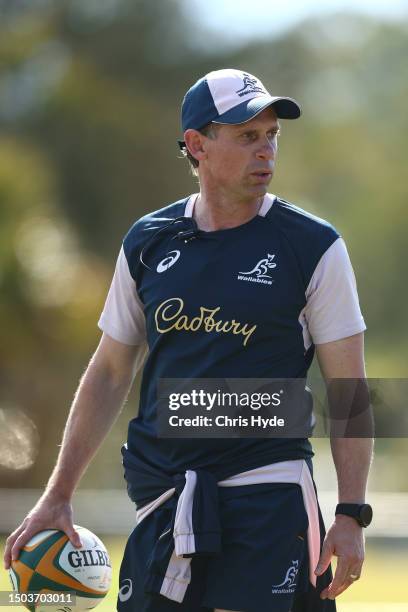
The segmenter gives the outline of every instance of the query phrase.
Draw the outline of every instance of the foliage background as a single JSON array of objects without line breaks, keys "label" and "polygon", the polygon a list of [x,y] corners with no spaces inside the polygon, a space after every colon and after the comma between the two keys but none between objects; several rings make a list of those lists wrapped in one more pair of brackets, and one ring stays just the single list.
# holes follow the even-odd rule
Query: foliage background
[{"label": "foliage background", "polygon": [[[49,1],[0,0],[0,443],[0,487],[42,487],[55,460],[67,412],[78,381],[100,336],[96,323],[103,304],[123,236],[134,219],[196,190],[195,182],[177,151],[176,138],[180,135],[179,106],[185,91],[199,76],[215,68],[238,66],[258,75],[272,92],[296,97],[304,107],[301,121],[283,123],[278,169],[271,191],[331,221],[345,237],[354,266],[367,327],[367,367],[369,377],[406,377],[407,371],[406,349],[408,336],[406,323],[407,147],[408,48],[407,21],[387,22],[354,13],[341,13],[308,19],[285,33],[231,48],[201,26],[180,0]],[[80,485],[122,487],[119,447],[126,434],[126,425],[137,409],[137,381],[128,403],[109,437]],[[403,465],[407,447],[405,439],[377,441],[378,467],[372,477],[375,488],[408,490],[408,477]]]},{"label": "foliage background", "polygon": [[[196,185],[178,151],[180,102],[187,88],[204,73],[217,68],[236,66],[258,75],[273,93],[294,96],[304,107],[301,121],[283,122],[277,173],[271,191],[331,221],[345,237],[355,268],[361,303],[368,328],[366,338],[368,375],[372,377],[407,377],[406,305],[407,168],[408,20],[392,21],[347,12],[314,16],[283,32],[236,45],[227,44],[229,23],[219,24],[225,35],[206,30],[189,2],[181,0],[0,0],[0,496],[11,494],[10,489],[43,488],[54,463],[71,399],[100,335],[97,325],[123,235],[136,218],[196,190]],[[405,610],[406,540],[385,543],[369,541],[365,580],[346,593],[341,612]],[[126,436],[127,422],[137,413],[138,379],[121,416],[81,482],[81,488],[123,488],[119,449]],[[371,491],[408,491],[407,441],[403,439],[378,440],[370,484]],[[326,490],[335,488],[327,440],[317,440],[316,474]],[[107,541],[117,572],[124,541],[122,536]],[[100,609],[112,609],[117,587]],[[1,571],[0,588],[8,589],[7,576]]]}]

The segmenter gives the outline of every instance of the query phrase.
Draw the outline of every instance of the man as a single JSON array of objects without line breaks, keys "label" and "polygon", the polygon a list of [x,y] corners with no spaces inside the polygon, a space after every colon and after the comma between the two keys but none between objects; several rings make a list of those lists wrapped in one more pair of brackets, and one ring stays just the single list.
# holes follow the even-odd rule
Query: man
[{"label": "man", "polygon": [[[141,612],[179,611],[312,612],[335,610],[334,598],[359,578],[364,556],[363,526],[369,523],[370,507],[363,504],[372,449],[372,439],[333,438],[332,451],[338,477],[339,504],[335,519],[325,538],[311,475],[311,445],[306,438],[171,439],[157,436],[156,424],[159,380],[166,378],[305,378],[315,350],[325,379],[364,378],[363,341],[364,322],[359,307],[354,276],[344,243],[332,226],[266,191],[276,164],[279,119],[299,118],[300,106],[291,98],[271,96],[258,79],[239,70],[225,69],[210,73],[193,85],[184,98],[182,109],[184,140],[181,145],[199,177],[200,192],[143,217],[130,229],[123,242],[109,294],[99,324],[104,334],[78,389],[66,427],[59,459],[42,498],[7,542],[5,564],[36,531],[49,526],[64,530],[76,546],[80,542],[72,523],[71,497],[80,477],[114,421],[149,345],[141,389],[139,416],[130,422],[127,443],[122,450],[129,495],[137,504],[137,526],[129,538],[121,568],[118,610]],[[333,555],[339,557],[333,581],[330,562]]]}]

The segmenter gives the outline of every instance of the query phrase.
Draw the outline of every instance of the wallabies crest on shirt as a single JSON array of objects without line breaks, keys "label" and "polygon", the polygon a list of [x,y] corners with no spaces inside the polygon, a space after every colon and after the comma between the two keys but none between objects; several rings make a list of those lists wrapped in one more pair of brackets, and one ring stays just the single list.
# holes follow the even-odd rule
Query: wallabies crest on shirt
[{"label": "wallabies crest on shirt", "polygon": [[292,560],[292,565],[288,569],[285,576],[284,580],[280,584],[272,585],[272,593],[281,594],[291,593],[294,592],[296,584],[296,579],[299,569],[299,560]]},{"label": "wallabies crest on shirt", "polygon": [[272,269],[276,268],[277,264],[273,260],[275,256],[268,253],[267,257],[260,260],[252,270],[247,272],[239,272],[239,274],[248,275],[255,275],[259,278],[270,278],[270,276],[267,272]]}]

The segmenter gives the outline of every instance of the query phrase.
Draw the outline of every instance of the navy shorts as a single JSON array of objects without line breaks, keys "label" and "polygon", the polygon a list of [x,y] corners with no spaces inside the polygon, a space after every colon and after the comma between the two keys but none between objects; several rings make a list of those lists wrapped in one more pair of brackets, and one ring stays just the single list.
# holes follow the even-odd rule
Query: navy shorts
[{"label": "navy shorts", "polygon": [[308,518],[304,507],[301,489],[298,485],[281,483],[250,485],[219,489],[220,515],[222,530],[222,553],[216,557],[193,557],[191,565],[191,582],[182,603],[177,603],[159,595],[154,595],[144,592],[145,569],[154,544],[169,523],[175,500],[171,498],[142,521],[134,530],[128,539],[120,572],[118,604],[117,611],[122,612],[211,612],[216,608],[241,612],[336,612],[334,601],[319,599],[319,593],[331,580],[331,568],[318,580],[317,589],[310,586],[307,539]]}]

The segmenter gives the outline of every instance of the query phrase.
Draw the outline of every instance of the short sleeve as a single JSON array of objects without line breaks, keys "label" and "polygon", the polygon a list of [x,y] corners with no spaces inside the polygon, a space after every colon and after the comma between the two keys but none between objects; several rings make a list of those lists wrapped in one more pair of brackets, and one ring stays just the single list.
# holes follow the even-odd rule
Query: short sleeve
[{"label": "short sleeve", "polygon": [[322,257],[316,267],[306,291],[306,305],[303,312],[309,333],[315,344],[321,344],[341,339],[364,331],[366,327],[360,308],[354,272],[351,263],[344,240],[339,237],[327,250]]},{"label": "short sleeve", "polygon": [[143,310],[143,305],[137,293],[135,282],[130,273],[128,263],[122,246],[118,257],[114,274],[104,307],[97,326],[115,340],[130,345],[137,345],[145,343],[146,339],[146,331],[145,318]]}]

